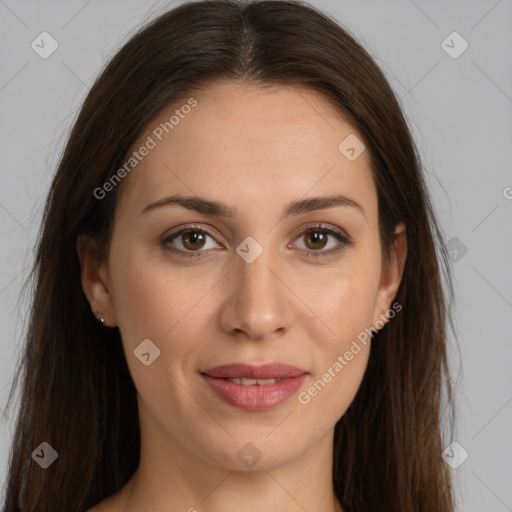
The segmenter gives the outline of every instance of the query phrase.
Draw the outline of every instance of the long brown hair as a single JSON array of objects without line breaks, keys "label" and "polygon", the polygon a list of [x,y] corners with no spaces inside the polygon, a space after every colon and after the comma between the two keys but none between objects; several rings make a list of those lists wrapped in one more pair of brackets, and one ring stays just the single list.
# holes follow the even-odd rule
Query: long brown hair
[{"label": "long brown hair", "polygon": [[[74,124],[49,191],[30,280],[33,292],[25,345],[9,398],[8,407],[21,377],[21,395],[9,464],[4,509],[9,512],[59,512],[84,511],[119,490],[135,472],[139,461],[140,437],[135,386],[129,373],[118,329],[104,329],[92,314],[81,286],[76,240],[82,231],[98,238],[107,257],[119,186],[100,201],[93,195],[124,163],[128,151],[150,122],[164,108],[217,80],[231,80],[261,86],[299,84],[318,92],[361,133],[371,157],[372,170],[378,193],[379,226],[384,258],[389,253],[395,225],[402,220],[407,228],[408,255],[400,288],[395,299],[404,309],[374,336],[367,371],[355,399],[335,428],[333,483],[337,497],[347,512],[453,512],[454,500],[450,474],[442,458],[445,418],[453,433],[454,411],[446,348],[447,331],[451,324],[450,304],[453,295],[448,257],[421,169],[420,157],[399,104],[383,73],[360,44],[331,17],[301,1],[265,1],[207,0],[179,5],[143,27],[111,59],[91,89]],[[44,440],[58,451],[58,463],[44,471],[30,455]]]}]

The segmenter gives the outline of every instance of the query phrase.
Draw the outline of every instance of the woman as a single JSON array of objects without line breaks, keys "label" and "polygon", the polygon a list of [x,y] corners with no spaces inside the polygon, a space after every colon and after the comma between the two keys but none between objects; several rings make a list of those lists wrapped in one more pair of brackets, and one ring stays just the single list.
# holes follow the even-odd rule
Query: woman
[{"label": "woman", "polygon": [[440,455],[451,440],[442,438],[443,390],[451,428],[453,411],[445,342],[452,290],[447,257],[410,132],[389,83],[364,49],[343,28],[323,13],[301,2],[214,0],[188,3],[167,12],[136,34],[112,59],[93,86],[74,125],[48,196],[33,272],[35,286],[27,339],[20,369],[22,392],[4,504],[5,511],[205,511],[222,510],[451,512],[454,507],[450,474]]}]

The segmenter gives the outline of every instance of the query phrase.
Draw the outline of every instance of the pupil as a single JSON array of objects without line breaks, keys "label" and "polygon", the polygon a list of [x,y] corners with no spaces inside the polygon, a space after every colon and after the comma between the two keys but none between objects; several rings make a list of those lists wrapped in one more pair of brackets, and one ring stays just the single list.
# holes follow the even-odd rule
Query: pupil
[{"label": "pupil", "polygon": [[197,243],[203,238],[203,235],[199,232],[194,232],[185,233],[186,244],[189,245],[193,245]]},{"label": "pupil", "polygon": [[[325,238],[325,234],[323,233],[314,232],[309,234],[310,237],[313,241],[313,245],[323,241],[325,242],[325,240],[322,240]],[[320,248],[321,248],[326,244],[324,243],[323,245],[322,243]]]}]

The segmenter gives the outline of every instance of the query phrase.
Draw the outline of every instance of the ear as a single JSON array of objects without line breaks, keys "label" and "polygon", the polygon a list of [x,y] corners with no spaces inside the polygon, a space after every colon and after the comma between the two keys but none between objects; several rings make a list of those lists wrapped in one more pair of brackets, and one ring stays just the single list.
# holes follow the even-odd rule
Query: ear
[{"label": "ear", "polygon": [[378,319],[387,321],[387,317],[386,313],[390,308],[393,300],[398,290],[402,277],[407,255],[407,241],[405,224],[401,222],[395,227],[395,239],[390,250],[389,258],[387,265],[383,265],[374,313],[373,326]]},{"label": "ear", "polygon": [[103,316],[105,326],[112,327],[117,326],[116,322],[113,303],[111,295],[109,280],[109,274],[107,263],[99,259],[98,242],[85,234],[78,234],[76,248],[80,263],[81,269],[81,281],[83,290],[88,300],[94,315],[99,319]]}]

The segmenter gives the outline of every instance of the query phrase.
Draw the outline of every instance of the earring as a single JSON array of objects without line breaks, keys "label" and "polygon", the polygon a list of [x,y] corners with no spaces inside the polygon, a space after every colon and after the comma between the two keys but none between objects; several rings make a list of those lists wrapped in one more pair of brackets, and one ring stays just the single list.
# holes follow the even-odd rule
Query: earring
[{"label": "earring", "polygon": [[104,320],[105,320],[101,312],[97,311],[96,313],[99,315],[101,315],[99,319],[99,320],[104,326]]}]

